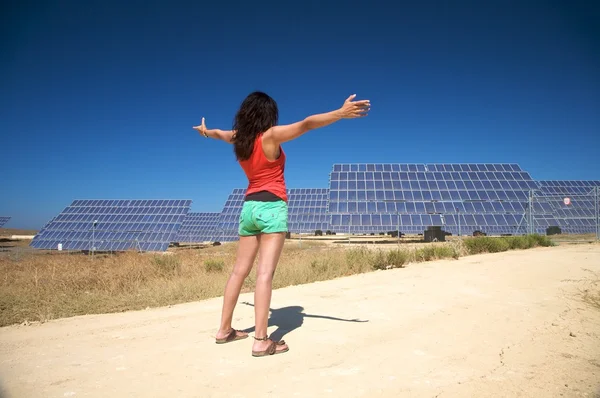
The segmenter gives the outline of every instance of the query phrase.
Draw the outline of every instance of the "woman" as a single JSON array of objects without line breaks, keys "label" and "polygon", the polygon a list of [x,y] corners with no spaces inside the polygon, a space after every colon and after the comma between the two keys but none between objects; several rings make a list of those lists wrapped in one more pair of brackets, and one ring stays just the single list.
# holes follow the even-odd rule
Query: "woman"
[{"label": "woman", "polygon": [[281,145],[298,137],[311,130],[326,126],[342,119],[366,116],[370,108],[370,100],[354,101],[355,94],[346,99],[341,108],[330,112],[310,116],[301,121],[287,125],[278,125],[278,108],[276,102],[264,92],[253,92],[245,98],[236,114],[232,131],[206,128],[204,117],[200,126],[193,127],[203,136],[221,140],[233,144],[235,156],[249,181],[239,223],[239,242],[236,261],[225,288],[221,322],[215,341],[220,344],[247,338],[248,334],[232,328],[233,312],[245,279],[251,270],[257,253],[259,257],[254,300],[255,310],[255,339],[252,349],[252,356],[272,355],[289,351],[285,341],[273,342],[267,335],[268,319],[271,297],[273,276],[284,244],[287,227],[287,192],[284,171],[286,157]]}]

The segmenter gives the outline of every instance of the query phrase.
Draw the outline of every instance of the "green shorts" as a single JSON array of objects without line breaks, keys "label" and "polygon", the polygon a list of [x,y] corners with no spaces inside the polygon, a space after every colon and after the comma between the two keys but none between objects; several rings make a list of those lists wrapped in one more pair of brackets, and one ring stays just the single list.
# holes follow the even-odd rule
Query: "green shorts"
[{"label": "green shorts", "polygon": [[251,236],[261,234],[271,233],[288,232],[288,207],[286,202],[282,200],[273,202],[248,201],[244,202],[239,221],[239,230],[238,232],[240,236]]}]

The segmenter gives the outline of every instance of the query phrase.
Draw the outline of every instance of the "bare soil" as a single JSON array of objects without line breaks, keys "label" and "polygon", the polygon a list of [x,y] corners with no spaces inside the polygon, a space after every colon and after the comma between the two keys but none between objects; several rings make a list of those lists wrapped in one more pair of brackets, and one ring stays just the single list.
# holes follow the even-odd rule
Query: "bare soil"
[{"label": "bare soil", "polygon": [[[276,338],[284,338],[291,348],[288,353],[266,358],[251,358],[252,338],[224,345],[216,345],[213,340],[220,314],[221,298],[143,311],[74,317],[25,326],[11,326],[0,329],[0,381],[5,397],[371,397],[595,397],[600,393],[600,309],[584,298],[584,292],[597,288],[600,275],[600,244],[562,246],[464,257],[460,259],[411,264],[406,268],[367,273],[321,282],[274,290],[269,332]],[[252,328],[253,320],[252,293],[242,294],[234,317],[234,328]]]}]

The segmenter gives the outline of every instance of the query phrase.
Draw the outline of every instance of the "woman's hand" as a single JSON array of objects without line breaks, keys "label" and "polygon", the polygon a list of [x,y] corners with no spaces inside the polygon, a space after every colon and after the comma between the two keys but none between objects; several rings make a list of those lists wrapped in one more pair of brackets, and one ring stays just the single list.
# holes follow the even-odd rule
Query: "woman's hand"
[{"label": "woman's hand", "polygon": [[352,101],[356,96],[356,93],[347,98],[342,106],[339,111],[341,118],[357,118],[367,116],[368,112],[370,109],[370,100]]},{"label": "woman's hand", "polygon": [[199,132],[203,136],[208,138],[212,138],[224,141],[228,143],[232,143],[234,131],[227,131],[219,129],[207,129],[205,123],[205,119],[203,116],[202,121],[200,126],[194,126],[193,128]]},{"label": "woman's hand", "polygon": [[205,119],[206,118],[202,117],[202,121],[200,126],[194,126],[193,128],[195,129],[201,134],[205,137],[208,137],[207,133],[207,129],[205,123]]}]

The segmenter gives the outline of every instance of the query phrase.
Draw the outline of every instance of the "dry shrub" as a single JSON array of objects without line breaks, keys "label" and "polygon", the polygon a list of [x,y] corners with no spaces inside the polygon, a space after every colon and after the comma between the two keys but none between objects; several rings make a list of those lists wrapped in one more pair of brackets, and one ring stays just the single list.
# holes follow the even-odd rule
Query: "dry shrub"
[{"label": "dry shrub", "polygon": [[359,273],[365,272],[369,266],[372,253],[369,249],[362,247],[357,248],[351,248],[346,250],[345,255],[345,260],[349,270]]},{"label": "dry shrub", "polygon": [[584,287],[580,291],[580,295],[582,300],[587,304],[591,306],[596,309],[600,310],[600,274],[589,270],[585,270],[593,274],[593,279],[587,279]]},{"label": "dry shrub", "polygon": [[557,245],[547,236],[537,234],[533,234],[528,237],[534,241],[536,246],[548,247],[552,247]]},{"label": "dry shrub", "polygon": [[510,237],[482,237],[466,238],[463,242],[469,254],[490,253],[495,253],[509,250],[526,249],[542,246],[555,246],[554,242],[549,239],[548,237],[536,234],[531,235]]},{"label": "dry shrub", "polygon": [[453,250],[455,255],[454,259],[455,258],[457,258],[466,256],[470,254],[466,245],[465,244],[463,239],[458,239],[448,242],[448,244]]},{"label": "dry shrub", "polygon": [[523,237],[508,237],[506,238],[505,238],[509,246],[509,249],[512,250],[528,249],[532,247],[533,241],[530,239],[523,239]]},{"label": "dry shrub", "polygon": [[423,261],[429,261],[435,258],[435,248],[432,246],[428,246],[426,247],[420,248],[415,251],[415,260],[420,262]]},{"label": "dry shrub", "polygon": [[204,261],[204,263],[206,272],[222,272],[225,267],[225,264],[223,260],[219,259],[208,259]]},{"label": "dry shrub", "polygon": [[395,268],[402,268],[414,258],[409,251],[405,250],[396,249],[394,250],[390,250],[387,255],[387,261],[389,265]]},{"label": "dry shrub", "polygon": [[510,248],[508,241],[504,238],[484,237],[475,237],[463,240],[466,247],[467,247],[470,254],[489,253],[494,253],[506,251]]},{"label": "dry shrub", "polygon": [[584,290],[583,294],[582,295],[583,301],[592,306],[600,310],[600,289],[596,283],[592,288]]},{"label": "dry shrub", "polygon": [[387,256],[385,254],[382,250],[378,250],[373,254],[371,254],[371,265],[373,269],[378,270],[383,270],[387,268],[388,268]]},{"label": "dry shrub", "polygon": [[446,245],[444,246],[435,246],[434,251],[434,258],[439,259],[443,259],[450,258],[457,259],[460,257],[459,253],[454,246]]},{"label": "dry shrub", "polygon": [[448,245],[433,245],[431,246],[424,247],[416,250],[414,256],[416,261],[429,261],[439,259],[443,259],[450,258],[459,259],[459,254],[457,250],[454,246]]}]

